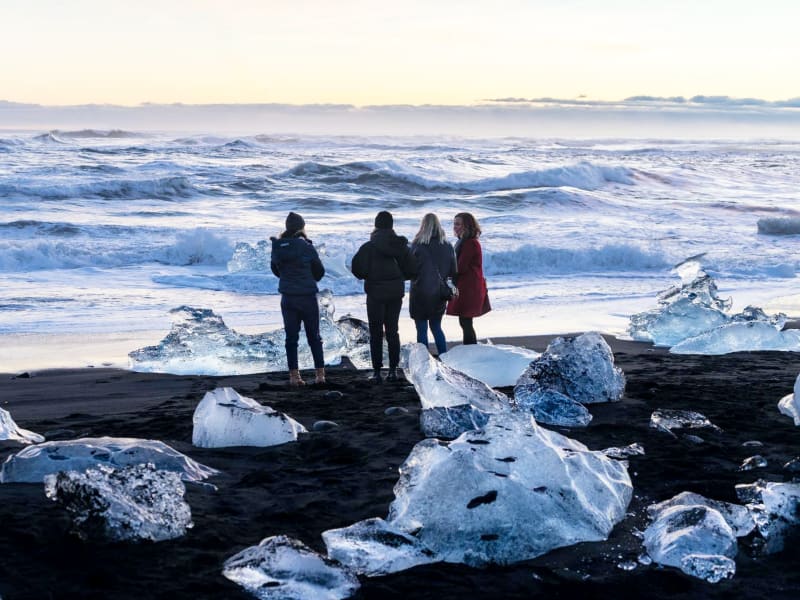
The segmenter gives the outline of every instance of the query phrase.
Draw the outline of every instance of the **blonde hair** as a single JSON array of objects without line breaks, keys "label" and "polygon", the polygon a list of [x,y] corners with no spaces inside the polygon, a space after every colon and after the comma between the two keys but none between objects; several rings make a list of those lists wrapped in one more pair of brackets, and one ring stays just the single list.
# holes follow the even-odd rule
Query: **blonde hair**
[{"label": "blonde hair", "polygon": [[413,240],[413,243],[420,244],[430,244],[434,239],[440,243],[446,242],[446,234],[437,216],[432,213],[428,213],[422,218],[419,230]]}]

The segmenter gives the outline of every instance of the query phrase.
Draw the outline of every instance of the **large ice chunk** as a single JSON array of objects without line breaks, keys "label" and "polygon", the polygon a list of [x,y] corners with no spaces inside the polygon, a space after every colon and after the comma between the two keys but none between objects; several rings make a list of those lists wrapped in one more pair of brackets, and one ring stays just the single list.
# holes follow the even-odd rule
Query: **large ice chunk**
[{"label": "large ice chunk", "polygon": [[281,444],[297,440],[298,434],[307,432],[305,427],[293,419],[238,393],[232,388],[226,387],[207,392],[196,408],[193,417],[193,427],[192,442],[195,446],[209,448],[235,446],[259,446],[263,447]]},{"label": "large ice chunk", "polygon": [[538,422],[560,426],[586,426],[592,417],[582,404],[621,400],[626,382],[623,372],[614,365],[613,352],[599,333],[589,332],[576,337],[559,337],[552,341],[542,355],[533,361],[520,377],[514,389],[514,403],[516,407],[533,412]]},{"label": "large ice chunk", "polygon": [[46,496],[65,507],[72,516],[75,532],[83,539],[108,539],[114,541],[131,541],[148,540],[156,542],[180,537],[192,526],[190,506],[184,501],[185,487],[178,473],[157,470],[153,464],[145,464],[116,469],[101,465],[96,469],[89,469],[84,472],[64,471],[46,476],[44,480]]},{"label": "large ice chunk", "polygon": [[225,561],[223,571],[225,577],[238,584],[260,600],[338,600],[350,597],[361,586],[356,575],[333,561],[316,553],[299,541],[282,535],[265,538],[259,545],[247,548]]},{"label": "large ice chunk", "polygon": [[20,482],[35,483],[43,481],[46,475],[64,471],[82,471],[102,465],[117,467],[151,463],[161,470],[176,472],[186,481],[199,481],[218,473],[215,469],[202,465],[160,441],[131,438],[100,437],[47,442],[26,448],[15,454],[8,457],[0,470],[0,483]]},{"label": "large ice chunk", "polygon": [[605,539],[615,524],[623,518],[632,494],[631,482],[625,464],[589,450],[578,442],[539,427],[529,414],[519,413],[493,414],[483,430],[464,433],[449,444],[433,438],[419,442],[401,467],[388,519],[391,524],[412,535],[444,561],[481,565],[492,563],[507,564],[536,557],[555,548],[585,541]]},{"label": "large ice chunk", "polygon": [[670,348],[670,352],[676,354],[691,354],[720,355],[734,352],[747,351],[800,351],[800,331],[792,329],[780,331],[771,323],[762,321],[747,322],[737,321],[727,323],[693,337],[681,341]]},{"label": "large ice chunk", "polygon": [[780,331],[786,322],[786,315],[780,314],[769,316],[760,308],[748,306],[741,313],[729,315],[732,300],[719,298],[716,284],[712,277],[703,270],[701,260],[704,255],[690,257],[672,269],[681,279],[681,285],[670,288],[658,294],[659,308],[630,316],[629,333],[633,339],[652,342],[658,346],[670,346],[673,353],[721,354],[743,350],[785,350],[798,349],[800,338],[797,334]]},{"label": "large ice chunk", "polygon": [[456,437],[462,432],[483,424],[489,414],[510,410],[510,403],[505,395],[484,383],[448,366],[434,359],[422,343],[404,345],[403,352],[406,375],[414,386],[419,396],[422,408],[421,421],[422,429],[426,436]]},{"label": "large ice chunk", "polygon": [[647,508],[647,512],[651,519],[657,519],[666,509],[678,506],[693,506],[697,505],[709,507],[719,512],[731,528],[736,537],[747,536],[755,527],[755,523],[747,507],[741,505],[710,499],[692,492],[683,492],[674,497],[656,504],[651,505]]},{"label": "large ice chunk", "polygon": [[800,524],[800,482],[787,483],[767,482],[763,480],[758,480],[751,484],[741,484],[736,486],[737,497],[744,502],[751,513],[759,532],[765,541],[764,552],[773,553],[783,550],[786,536],[791,531],[796,531]]},{"label": "large ice chunk", "polygon": [[690,575],[699,575],[716,584],[722,577],[731,577],[735,571],[733,560],[737,554],[738,548],[734,531],[720,512],[706,503],[698,504],[676,503],[672,501],[652,506],[648,509],[653,520],[644,533],[644,545],[650,557],[657,563],[678,568]]},{"label": "large ice chunk", "polygon": [[783,397],[778,404],[779,411],[783,414],[792,418],[796,426],[800,426],[800,377],[799,375],[794,384],[793,393]]},{"label": "large ice chunk", "polygon": [[384,575],[411,568],[417,565],[435,562],[436,558],[433,552],[426,548],[414,537],[379,518],[373,518],[353,524],[349,527],[325,531],[322,536],[327,548],[328,556],[359,574],[370,576]]},{"label": "large ice chunk", "polygon": [[[171,332],[156,346],[150,346],[133,351],[129,355],[132,370],[144,372],[162,372],[179,374],[232,375],[286,370],[285,335],[283,328],[260,334],[241,334],[227,327],[221,317],[208,309],[181,306],[170,311],[174,320]],[[348,317],[345,327],[340,327],[333,317],[335,310],[332,293],[328,290],[322,290],[318,295],[320,311],[320,332],[326,364],[337,364],[343,356],[353,354],[356,363],[368,347],[369,337],[365,341],[359,336],[357,343],[353,337],[353,317]],[[300,368],[313,368],[313,358],[304,336],[301,334],[298,347],[298,359]]]},{"label": "large ice chunk", "polygon": [[531,361],[540,356],[538,352],[517,346],[487,343],[485,344],[459,345],[440,355],[440,360],[447,365],[493,387],[513,386],[528,366]]},{"label": "large ice chunk", "polygon": [[44,436],[19,427],[12,418],[10,413],[4,409],[0,408],[0,440],[7,440],[16,441],[25,444],[39,443],[45,440]]}]

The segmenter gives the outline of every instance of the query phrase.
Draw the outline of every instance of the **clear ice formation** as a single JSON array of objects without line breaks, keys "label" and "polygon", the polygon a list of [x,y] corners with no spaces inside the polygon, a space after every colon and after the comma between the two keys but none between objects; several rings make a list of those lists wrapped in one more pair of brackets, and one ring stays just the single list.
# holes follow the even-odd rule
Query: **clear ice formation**
[{"label": "clear ice formation", "polygon": [[649,426],[671,434],[673,429],[708,428],[718,432],[723,431],[712,423],[703,414],[693,411],[685,410],[663,409],[657,409],[651,415]]},{"label": "clear ice formation", "polygon": [[45,438],[41,435],[25,429],[21,428],[16,424],[11,415],[7,410],[0,408],[0,440],[7,440],[19,442],[23,444],[32,444],[44,442]]},{"label": "clear ice formation", "polygon": [[758,480],[751,484],[741,484],[736,486],[737,497],[745,503],[751,514],[759,533],[765,541],[765,545],[763,549],[765,553],[775,553],[783,550],[786,536],[800,525],[800,482],[787,483],[767,482],[763,480]]},{"label": "clear ice formation", "polygon": [[795,426],[800,426],[800,377],[799,375],[794,384],[793,393],[783,397],[779,402],[778,406],[780,413],[792,418]]},{"label": "clear ice formation", "polygon": [[208,392],[197,406],[193,416],[193,427],[192,442],[194,446],[209,448],[236,446],[255,446],[264,447],[296,441],[299,433],[307,432],[305,427],[293,419],[236,392],[233,388],[225,387]]},{"label": "clear ice formation", "polygon": [[117,469],[102,465],[95,469],[89,469],[84,472],[64,471],[48,475],[43,479],[46,496],[64,507],[72,516],[74,532],[83,539],[101,539],[115,541],[136,541],[147,540],[157,542],[176,538],[185,534],[187,529],[192,527],[190,506],[184,501],[185,487],[178,473],[157,470],[153,464],[142,464]]},{"label": "clear ice formation", "polygon": [[748,306],[741,313],[730,315],[731,300],[718,297],[716,282],[702,269],[701,260],[704,255],[690,257],[672,269],[681,279],[681,284],[664,291],[658,295],[659,308],[630,316],[629,333],[634,340],[653,342],[656,346],[670,347],[671,352],[685,354],[724,354],[737,351],[776,350],[800,350],[800,332],[781,331],[786,321],[786,316],[782,314],[768,316],[761,308]]},{"label": "clear ice formation", "polygon": [[486,384],[491,387],[500,387],[513,386],[528,366],[531,361],[540,356],[538,352],[517,346],[486,344],[460,345],[439,356],[444,364]]},{"label": "clear ice formation", "polygon": [[[285,335],[283,328],[260,334],[241,334],[227,327],[221,317],[208,309],[181,306],[170,311],[174,320],[171,330],[157,346],[148,346],[129,353],[131,369],[140,372],[162,372],[174,374],[233,375],[286,370]],[[338,364],[342,356],[348,356],[357,368],[365,368],[369,363],[369,340],[368,329],[364,340],[365,324],[350,316],[345,316],[338,322],[334,321],[333,293],[326,289],[317,294],[320,310],[320,331],[326,364]],[[298,349],[299,366],[304,369],[313,367],[313,359],[304,335],[301,334]]]},{"label": "clear ice formation", "polygon": [[[499,413],[492,415],[483,430],[467,432],[451,442],[429,439],[419,442],[401,467],[399,479],[387,521],[393,526],[412,535],[425,547],[433,551],[438,560],[474,565],[507,564],[536,557],[558,547],[606,538],[615,524],[623,519],[632,494],[632,486],[625,464],[588,449],[577,441],[540,427],[528,413]],[[520,518],[521,515],[536,515],[536,518]]]},{"label": "clear ice formation", "polygon": [[337,561],[356,573],[370,577],[384,575],[408,569],[418,565],[436,562],[435,554],[425,547],[414,537],[378,517],[358,522],[348,527],[323,532],[322,536],[326,546],[328,557]]},{"label": "clear ice formation", "polygon": [[744,537],[753,531],[755,524],[747,507],[741,505],[710,499],[692,492],[683,492],[670,499],[651,505],[647,509],[648,517],[655,519],[668,508],[679,506],[690,506],[699,505],[714,509],[722,516],[731,528],[736,537]]},{"label": "clear ice formation", "polygon": [[568,426],[586,426],[592,418],[584,404],[621,400],[626,381],[623,372],[614,365],[613,352],[599,333],[589,332],[576,337],[559,337],[552,341],[540,357],[532,361],[518,380],[514,389],[514,403],[517,408],[531,411],[539,422],[551,425]]},{"label": "clear ice formation", "polygon": [[777,329],[771,323],[760,321],[751,322],[729,322],[691,338],[683,340],[670,348],[670,352],[676,354],[690,354],[719,355],[742,351],[800,351],[800,331],[792,329],[782,331]]},{"label": "clear ice formation", "polygon": [[699,496],[693,494],[688,496],[682,495],[660,504],[649,506],[648,512],[653,521],[645,530],[643,543],[652,560],[663,565],[677,567],[688,575],[699,576],[713,584],[725,577],[732,577],[735,572],[734,559],[738,550],[735,532],[722,513]]},{"label": "clear ice formation", "polygon": [[358,590],[360,584],[355,574],[332,560],[318,554],[297,540],[282,535],[265,538],[259,545],[247,548],[225,561],[223,571],[225,577],[241,586],[259,600],[338,600],[348,598]]},{"label": "clear ice formation", "polygon": [[218,473],[215,469],[200,464],[160,441],[131,438],[100,437],[47,442],[26,448],[15,454],[8,457],[0,470],[0,483],[20,482],[25,483],[41,483],[45,476],[62,471],[76,471],[80,472],[103,465],[118,468],[134,465],[152,463],[157,469],[179,473],[183,481],[200,481]]},{"label": "clear ice formation", "polygon": [[755,455],[746,459],[745,459],[738,469],[740,471],[749,471],[758,468],[763,468],[768,466],[768,462],[763,456],[759,455]]},{"label": "clear ice formation", "polygon": [[645,456],[645,449],[639,443],[633,443],[624,447],[614,447],[605,449],[602,453],[609,457],[616,459],[625,459],[631,456]]},{"label": "clear ice formation", "polygon": [[421,402],[421,428],[426,437],[456,437],[464,431],[481,427],[486,421],[487,415],[510,410],[511,407],[507,397],[484,383],[435,360],[423,344],[416,343],[404,345],[403,356],[406,376],[414,386]]}]

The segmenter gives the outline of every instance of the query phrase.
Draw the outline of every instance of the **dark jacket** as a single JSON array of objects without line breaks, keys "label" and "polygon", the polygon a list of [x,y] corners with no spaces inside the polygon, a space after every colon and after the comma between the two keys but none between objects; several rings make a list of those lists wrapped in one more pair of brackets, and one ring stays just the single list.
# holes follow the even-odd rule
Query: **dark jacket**
[{"label": "dark jacket", "polygon": [[351,270],[356,277],[365,281],[364,290],[369,297],[379,301],[388,301],[402,298],[405,293],[404,281],[416,277],[417,269],[416,262],[408,247],[408,242],[406,238],[398,235],[391,229],[375,229],[370,236],[370,240],[362,245],[352,259]]},{"label": "dark jacket", "polygon": [[428,244],[411,244],[411,252],[416,257],[419,267],[419,271],[417,277],[411,281],[409,306],[411,318],[417,320],[422,319],[426,320],[444,315],[447,300],[442,299],[440,291],[440,281],[455,278],[457,271],[456,257],[453,248],[449,242],[432,241]]},{"label": "dark jacket", "polygon": [[456,248],[458,273],[456,283],[460,294],[449,301],[446,314],[470,318],[478,317],[485,314],[491,310],[486,283],[483,273],[482,262],[482,251],[481,246],[477,238],[470,238],[459,241]]},{"label": "dark jacket", "polygon": [[317,283],[324,275],[325,269],[311,241],[302,236],[272,238],[271,270],[280,279],[279,286],[279,293],[287,295],[312,295],[318,292]]}]

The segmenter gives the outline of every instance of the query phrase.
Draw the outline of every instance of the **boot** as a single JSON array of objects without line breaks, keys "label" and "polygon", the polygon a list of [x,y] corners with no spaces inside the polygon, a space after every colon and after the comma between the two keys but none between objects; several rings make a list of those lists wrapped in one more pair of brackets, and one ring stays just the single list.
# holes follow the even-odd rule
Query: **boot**
[{"label": "boot", "polygon": [[386,381],[389,382],[394,382],[398,381],[398,377],[397,370],[396,368],[390,368],[386,377]]},{"label": "boot", "polygon": [[379,369],[375,369],[373,373],[368,379],[369,382],[375,384],[381,384],[382,382],[381,370]]},{"label": "boot", "polygon": [[300,373],[298,369],[294,369],[289,371],[289,385],[293,387],[297,387],[305,385],[305,382],[301,379]]},{"label": "boot", "polygon": [[315,371],[316,376],[315,381],[316,384],[323,384],[326,382],[325,371],[324,367],[322,368],[316,368]]}]

